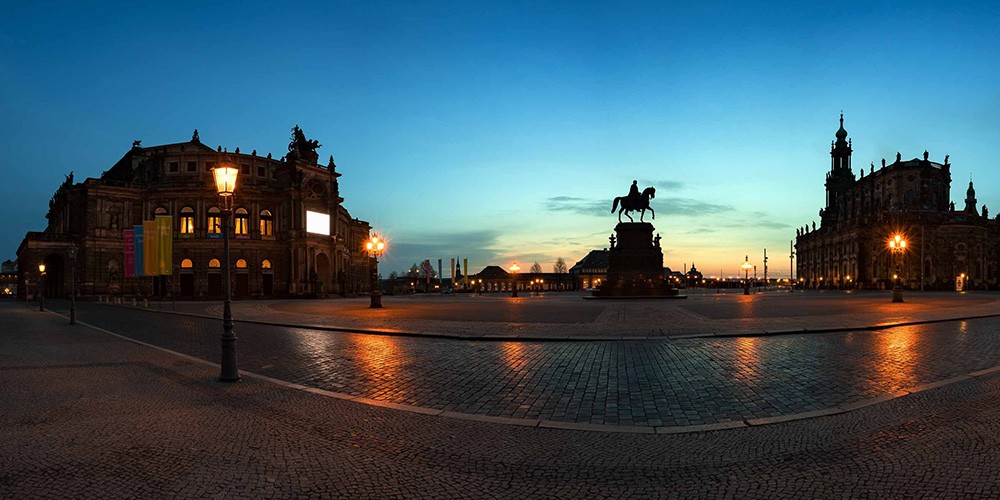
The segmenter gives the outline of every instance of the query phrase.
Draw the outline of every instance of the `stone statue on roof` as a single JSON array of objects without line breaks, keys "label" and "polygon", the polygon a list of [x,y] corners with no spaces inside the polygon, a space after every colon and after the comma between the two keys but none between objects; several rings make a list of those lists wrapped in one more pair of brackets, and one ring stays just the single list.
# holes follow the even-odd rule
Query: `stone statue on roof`
[{"label": "stone statue on roof", "polygon": [[288,152],[297,152],[300,154],[315,153],[315,150],[322,146],[315,140],[307,140],[300,126],[296,125],[292,130],[292,136],[288,148]]}]

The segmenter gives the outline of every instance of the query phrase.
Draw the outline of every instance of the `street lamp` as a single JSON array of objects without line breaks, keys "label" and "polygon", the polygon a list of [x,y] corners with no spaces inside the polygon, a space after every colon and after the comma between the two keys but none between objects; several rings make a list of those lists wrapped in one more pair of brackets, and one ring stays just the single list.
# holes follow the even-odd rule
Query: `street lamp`
[{"label": "street lamp", "polygon": [[745,283],[744,291],[744,295],[750,295],[749,288],[748,273],[750,268],[753,267],[748,260],[748,254],[745,258],[745,262],[740,266],[745,272],[745,276],[744,285]]},{"label": "street lamp", "polygon": [[906,241],[901,235],[897,234],[889,240],[888,245],[891,253],[895,255],[896,259],[896,272],[893,277],[894,281],[893,289],[892,302],[903,302],[902,293],[902,286],[899,279],[902,255],[906,248]]},{"label": "street lamp", "polygon": [[45,271],[46,267],[44,263],[38,263],[39,279],[38,293],[39,297],[39,312],[44,311],[44,283]]},{"label": "street lamp", "polygon": [[366,242],[365,247],[370,256],[371,268],[371,291],[370,308],[382,308],[380,285],[378,278],[378,272],[377,268],[378,262],[378,258],[384,250],[385,244],[377,235],[373,235],[370,240]]},{"label": "street lamp", "polygon": [[70,310],[70,325],[76,325],[76,312],[75,289],[75,276],[76,262],[77,248],[75,245],[70,247],[69,253],[71,258],[71,284],[70,293],[71,297]]},{"label": "street lamp", "polygon": [[515,262],[510,266],[509,270],[511,271],[512,281],[512,293],[511,297],[516,299],[517,295],[517,280],[516,276],[520,268]]},{"label": "street lamp", "polygon": [[240,380],[237,361],[236,344],[237,338],[233,330],[234,326],[231,309],[231,288],[229,240],[229,225],[234,203],[234,195],[239,169],[227,162],[220,162],[213,170],[216,188],[222,202],[222,227],[224,247],[223,256],[224,303],[223,316],[223,332],[221,336],[221,368],[219,380],[226,382],[234,382]]}]

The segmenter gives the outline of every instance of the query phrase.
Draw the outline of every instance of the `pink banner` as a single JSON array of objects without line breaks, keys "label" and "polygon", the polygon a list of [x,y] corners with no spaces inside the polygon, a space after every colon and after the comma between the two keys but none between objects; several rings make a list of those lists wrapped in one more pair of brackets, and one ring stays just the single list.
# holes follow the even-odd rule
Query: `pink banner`
[{"label": "pink banner", "polygon": [[125,277],[131,278],[135,276],[135,262],[134,231],[132,228],[123,230],[124,246],[124,273]]}]

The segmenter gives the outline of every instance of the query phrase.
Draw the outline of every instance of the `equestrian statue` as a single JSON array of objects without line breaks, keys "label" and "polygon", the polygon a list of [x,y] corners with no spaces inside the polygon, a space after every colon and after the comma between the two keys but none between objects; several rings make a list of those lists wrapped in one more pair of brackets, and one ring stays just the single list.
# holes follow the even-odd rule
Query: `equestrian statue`
[{"label": "equestrian statue", "polygon": [[640,193],[637,185],[637,181],[633,180],[628,196],[614,198],[611,214],[617,210],[619,222],[622,222],[621,217],[623,212],[633,223],[634,221],[629,212],[640,211],[640,222],[642,222],[646,210],[650,211],[652,215],[651,219],[655,219],[655,211],[650,207],[649,200],[655,198],[655,188],[650,186],[646,188]]}]

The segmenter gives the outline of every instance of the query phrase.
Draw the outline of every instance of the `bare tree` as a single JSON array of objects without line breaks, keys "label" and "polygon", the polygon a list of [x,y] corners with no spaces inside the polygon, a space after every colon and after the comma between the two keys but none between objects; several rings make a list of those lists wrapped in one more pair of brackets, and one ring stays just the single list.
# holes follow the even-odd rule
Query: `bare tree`
[{"label": "bare tree", "polygon": [[553,269],[554,273],[561,274],[567,273],[567,266],[564,259],[560,256],[555,263]]},{"label": "bare tree", "polygon": [[541,265],[537,262],[534,262],[534,263],[531,267],[529,272],[535,274],[539,274],[543,273]]}]

